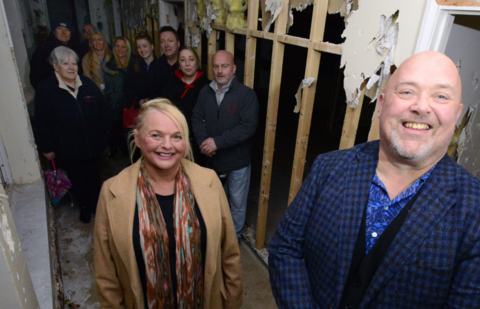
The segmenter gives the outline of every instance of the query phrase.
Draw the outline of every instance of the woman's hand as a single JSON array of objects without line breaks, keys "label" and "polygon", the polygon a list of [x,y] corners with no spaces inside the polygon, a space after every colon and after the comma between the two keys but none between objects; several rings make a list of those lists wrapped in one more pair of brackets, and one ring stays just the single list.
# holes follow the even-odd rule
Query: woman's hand
[{"label": "woman's hand", "polygon": [[51,152],[47,153],[43,153],[43,155],[48,159],[46,160],[50,160],[54,159],[55,155],[55,154],[54,152]]}]

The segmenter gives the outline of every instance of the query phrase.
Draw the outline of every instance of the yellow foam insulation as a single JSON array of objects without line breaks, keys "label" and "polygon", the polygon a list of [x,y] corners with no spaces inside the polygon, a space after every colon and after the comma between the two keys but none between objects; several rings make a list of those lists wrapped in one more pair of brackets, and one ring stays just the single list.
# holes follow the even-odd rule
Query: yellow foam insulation
[{"label": "yellow foam insulation", "polygon": [[226,24],[226,11],[225,7],[224,2],[223,0],[212,0],[211,3],[212,8],[215,12],[215,16],[214,22],[215,24],[224,25]]},{"label": "yellow foam insulation", "polygon": [[247,0],[225,0],[225,3],[228,9],[227,16],[226,26],[228,30],[243,29],[247,28],[247,22],[245,12],[247,9]]},{"label": "yellow foam insulation", "polygon": [[200,20],[204,18],[205,16],[205,1],[203,0],[196,0],[196,9],[197,15]]},{"label": "yellow foam insulation", "polygon": [[[361,84],[366,83],[367,88],[366,95],[372,99],[376,98],[382,85],[390,76],[392,69],[396,67],[404,60],[414,53],[418,34],[421,24],[425,5],[427,0],[377,1],[358,0],[358,10],[352,10],[346,19],[346,28],[342,35],[346,39],[342,48],[341,66],[345,68],[344,86],[348,104],[353,108],[357,107]],[[341,8],[341,1],[332,0],[328,8],[333,12]]]}]

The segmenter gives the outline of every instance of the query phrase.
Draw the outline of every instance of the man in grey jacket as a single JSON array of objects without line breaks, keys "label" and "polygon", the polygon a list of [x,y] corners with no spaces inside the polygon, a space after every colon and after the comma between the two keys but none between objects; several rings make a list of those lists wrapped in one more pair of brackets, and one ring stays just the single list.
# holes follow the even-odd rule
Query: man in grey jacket
[{"label": "man in grey jacket", "polygon": [[225,190],[229,199],[232,216],[238,238],[240,238],[245,219],[248,193],[250,181],[252,137],[256,130],[258,121],[258,102],[255,92],[250,88],[237,81],[234,75],[236,68],[232,54],[221,49],[214,56],[212,61],[215,78],[210,84],[205,86],[201,91],[194,109],[192,119],[193,133],[202,153],[211,158],[212,168],[220,175],[225,175],[226,181]]}]

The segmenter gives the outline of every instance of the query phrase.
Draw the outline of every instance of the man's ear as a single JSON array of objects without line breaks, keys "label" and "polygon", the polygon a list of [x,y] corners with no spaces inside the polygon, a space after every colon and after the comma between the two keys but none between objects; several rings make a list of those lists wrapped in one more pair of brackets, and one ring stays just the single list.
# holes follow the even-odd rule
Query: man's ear
[{"label": "man's ear", "polygon": [[233,74],[237,73],[236,72],[236,66],[234,63],[233,68]]},{"label": "man's ear", "polygon": [[456,117],[456,122],[457,122],[462,112],[463,108],[463,104],[460,103],[458,109]]},{"label": "man's ear", "polygon": [[385,94],[383,93],[381,93],[378,98],[378,117],[380,118],[381,113],[382,111],[385,98]]}]

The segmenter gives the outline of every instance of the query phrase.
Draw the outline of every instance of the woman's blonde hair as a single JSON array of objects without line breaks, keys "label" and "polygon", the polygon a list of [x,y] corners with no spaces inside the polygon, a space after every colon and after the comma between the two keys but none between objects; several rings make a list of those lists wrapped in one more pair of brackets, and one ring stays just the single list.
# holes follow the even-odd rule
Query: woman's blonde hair
[{"label": "woman's blonde hair", "polygon": [[127,47],[127,58],[125,64],[125,66],[123,66],[119,58],[118,58],[116,53],[114,52],[113,55],[118,68],[120,68],[127,69],[131,58],[131,55],[132,51],[130,42],[124,37],[118,36],[120,37],[115,38],[113,46],[114,51],[115,51],[115,45],[118,40],[120,40],[124,41]]},{"label": "woman's blonde hair", "polygon": [[189,138],[189,131],[186,119],[182,112],[167,99],[163,98],[151,100],[141,106],[137,119],[137,123],[129,137],[130,143],[130,158],[133,164],[133,156],[136,149],[137,148],[134,136],[139,137],[145,128],[147,116],[156,111],[160,112],[172,119],[178,128],[182,137],[185,142],[185,149],[184,158],[185,158],[193,162],[193,154]]},{"label": "woman's blonde hair", "polygon": [[94,65],[93,60],[95,51],[93,47],[92,39],[94,35],[98,35],[103,39],[104,43],[104,47],[106,58],[104,65],[113,57],[112,53],[108,47],[108,45],[103,34],[99,31],[93,31],[95,32],[91,33],[90,40],[89,44],[90,50],[84,57],[82,61],[82,64],[84,60],[90,72],[94,72]]}]

